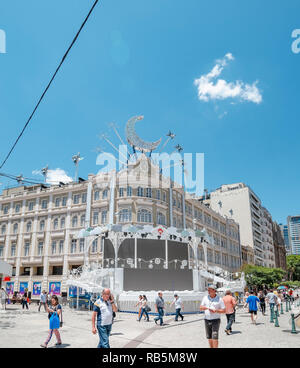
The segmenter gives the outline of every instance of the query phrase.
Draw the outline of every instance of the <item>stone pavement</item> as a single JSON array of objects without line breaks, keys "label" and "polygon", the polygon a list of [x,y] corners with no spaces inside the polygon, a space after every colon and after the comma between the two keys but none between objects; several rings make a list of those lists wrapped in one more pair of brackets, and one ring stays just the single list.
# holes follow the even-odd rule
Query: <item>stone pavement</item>
[{"label": "stone pavement", "polygon": [[[136,314],[118,313],[112,330],[112,334],[110,339],[111,347],[116,348],[126,347],[131,348],[206,348],[208,344],[205,336],[203,314],[191,315],[185,315],[184,321],[174,322],[174,316],[167,316],[163,319],[167,325],[160,327],[153,322],[153,316],[150,316],[150,322],[142,321],[138,323]],[[289,323],[290,312],[279,316],[280,327],[276,327],[269,322],[271,316],[263,316],[259,311],[257,325],[252,325],[249,314],[243,309],[237,311],[236,322],[233,326],[233,335],[227,336],[224,332],[226,317],[222,316],[220,332],[219,346],[223,348],[265,348],[296,348],[300,346],[300,331],[296,334],[291,334],[291,327]],[[20,305],[9,305],[7,311],[0,311],[0,348],[6,347],[11,348],[17,347],[32,348],[38,347],[47,338],[48,324],[47,312],[37,312],[37,305],[31,305],[29,311],[21,309]],[[65,307],[63,311],[64,325],[60,330],[63,343],[62,347],[83,348],[87,347],[92,348],[98,345],[98,336],[91,333],[91,312],[85,311],[75,311]],[[48,347],[54,347],[56,341],[54,335]]]}]

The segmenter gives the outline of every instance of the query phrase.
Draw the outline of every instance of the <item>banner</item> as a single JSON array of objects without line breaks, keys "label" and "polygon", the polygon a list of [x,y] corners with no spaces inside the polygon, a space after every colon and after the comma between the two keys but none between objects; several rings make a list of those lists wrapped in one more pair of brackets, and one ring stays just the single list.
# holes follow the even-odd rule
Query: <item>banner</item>
[{"label": "banner", "polygon": [[14,289],[14,282],[7,282],[6,285],[6,291],[9,295],[13,295]]},{"label": "banner", "polygon": [[[77,297],[77,287],[75,286],[70,286],[69,289],[69,297]],[[85,293],[82,288],[79,288],[79,296],[85,296]]]},{"label": "banner", "polygon": [[61,282],[49,282],[49,294],[52,295],[60,295],[61,286]]},{"label": "banner", "polygon": [[20,287],[19,291],[22,296],[26,290],[27,292],[28,290],[28,282],[20,282]]},{"label": "banner", "polygon": [[41,293],[41,282],[33,282],[33,291],[32,295],[37,296],[39,296]]}]

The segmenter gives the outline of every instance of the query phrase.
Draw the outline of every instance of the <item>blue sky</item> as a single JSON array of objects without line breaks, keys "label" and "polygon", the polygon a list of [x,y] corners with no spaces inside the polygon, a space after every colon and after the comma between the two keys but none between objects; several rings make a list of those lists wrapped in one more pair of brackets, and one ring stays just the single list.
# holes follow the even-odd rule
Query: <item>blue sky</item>
[{"label": "blue sky", "polygon": [[[123,136],[126,121],[132,116],[143,113],[145,120],[137,126],[138,133],[147,140],[157,140],[171,129],[177,134],[176,141],[184,147],[185,152],[205,152],[205,187],[212,191],[222,184],[243,181],[252,187],[277,222],[285,222],[286,216],[300,213],[300,172],[299,168],[300,146],[299,110],[300,56],[291,52],[292,31],[300,27],[300,5],[298,0],[291,0],[287,3],[277,0],[259,1],[221,0],[209,1],[189,0],[185,2],[177,0],[106,0],[99,3],[29,127],[2,171],[7,173],[32,177],[32,172],[49,164],[51,169],[62,168],[72,177],[75,171],[70,157],[79,151],[85,159],[80,164],[80,177],[97,172],[95,147],[110,148],[97,137],[108,130],[108,122],[115,122]],[[0,161],[4,158],[14,140],[30,114],[42,91],[88,11],[93,1],[73,0],[54,0],[47,2],[29,0],[0,3],[0,28],[7,33],[7,54],[0,54],[0,118],[1,130]],[[235,98],[199,100],[194,80],[210,72],[219,60],[230,52],[234,58],[224,68],[220,77],[230,83],[256,84],[263,100],[259,103]],[[9,183],[1,179],[2,189]],[[109,130],[108,135],[113,137],[113,132]]]}]

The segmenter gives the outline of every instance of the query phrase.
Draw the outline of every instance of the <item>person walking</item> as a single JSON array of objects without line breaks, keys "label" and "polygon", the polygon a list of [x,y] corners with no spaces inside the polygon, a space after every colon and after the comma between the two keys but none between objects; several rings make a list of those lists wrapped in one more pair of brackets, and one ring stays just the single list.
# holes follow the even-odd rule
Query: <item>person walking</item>
[{"label": "person walking", "polygon": [[149,308],[147,304],[147,299],[146,295],[143,295],[142,298],[141,313],[139,319],[139,323],[142,318],[145,312],[146,320],[148,323],[149,321],[148,308]]},{"label": "person walking", "polygon": [[278,298],[274,293],[272,289],[270,289],[270,290],[266,296],[266,298],[269,304],[271,312],[272,314],[272,310],[274,314],[274,310],[276,303],[277,305],[277,300]]},{"label": "person walking", "polygon": [[[92,333],[96,334],[98,330],[99,338],[99,343],[97,348],[110,348],[109,341],[109,337],[111,332],[113,319],[113,312],[117,313],[117,307],[114,300],[114,296],[111,293],[110,289],[107,288],[102,291],[101,297],[95,301],[92,316]],[[96,325],[96,318],[97,320],[97,328]]]},{"label": "person walking", "polygon": [[142,304],[143,296],[141,295],[139,295],[139,299],[136,305],[136,307],[140,308],[138,310],[138,317],[137,319],[139,322],[140,318],[140,317],[142,309]]},{"label": "person walking", "polygon": [[182,311],[184,308],[181,298],[177,295],[179,294],[174,294],[174,299],[172,303],[171,302],[171,307],[174,303],[175,307],[175,319],[176,323],[178,321],[178,317],[180,317],[183,322],[184,317],[181,313],[181,309]]},{"label": "person walking", "polygon": [[156,298],[155,303],[156,312],[158,313],[158,317],[154,318],[155,324],[157,324],[157,321],[160,320],[160,326],[164,326],[163,325],[164,307],[165,309],[163,295],[162,291],[159,291],[158,293],[158,297]]},{"label": "person walking", "polygon": [[8,297],[8,295],[4,288],[2,287],[0,291],[0,303],[1,309],[6,310],[6,300]]},{"label": "person walking", "polygon": [[231,332],[232,334],[232,325],[234,321],[235,313],[235,306],[237,305],[237,301],[236,300],[232,295],[231,291],[230,290],[226,290],[225,295],[223,298],[223,302],[224,302],[227,321],[227,325],[225,329],[225,332],[228,336]]},{"label": "person walking", "polygon": [[257,303],[260,303],[260,301],[258,297],[254,295],[254,292],[252,291],[250,291],[250,296],[247,298],[246,303],[248,304],[249,308],[249,312],[251,315],[251,320],[253,324],[256,324],[257,318],[257,312],[258,308]]},{"label": "person walking", "polygon": [[56,345],[58,346],[62,344],[59,329],[61,325],[60,319],[62,316],[62,308],[60,304],[59,305],[58,297],[54,294],[51,298],[51,307],[46,306],[47,312],[48,312],[49,324],[49,331],[48,336],[44,344],[39,345],[43,348],[47,348],[48,345],[54,333],[56,337],[57,341]]},{"label": "person walking", "polygon": [[219,331],[221,320],[221,314],[225,314],[226,310],[225,305],[222,298],[218,296],[216,291],[217,287],[214,285],[208,285],[208,295],[204,296],[200,307],[200,311],[205,311],[205,318],[204,316],[205,324],[206,336],[208,340],[210,348],[218,348],[218,341]]},{"label": "person walking", "polygon": [[246,301],[250,294],[249,292],[246,292],[243,298],[243,309],[244,309],[248,306]]},{"label": "person walking", "polygon": [[25,307],[25,305],[27,310],[29,309],[28,306],[28,298],[27,291],[25,291],[22,297],[21,301],[22,305],[22,309],[26,308]]},{"label": "person walking", "polygon": [[40,312],[40,309],[43,304],[45,312],[47,311],[46,307],[47,301],[46,291],[45,290],[41,293],[40,297],[40,301],[39,305],[38,312]]},{"label": "person walking", "polygon": [[265,296],[265,295],[262,290],[260,291],[259,292],[258,297],[260,302],[260,306],[262,314],[265,316],[266,309]]}]

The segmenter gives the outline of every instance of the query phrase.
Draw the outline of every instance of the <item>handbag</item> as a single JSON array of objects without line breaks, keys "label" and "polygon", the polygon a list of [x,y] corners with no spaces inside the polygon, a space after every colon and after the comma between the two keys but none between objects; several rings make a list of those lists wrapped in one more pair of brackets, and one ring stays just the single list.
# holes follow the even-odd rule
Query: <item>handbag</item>
[{"label": "handbag", "polygon": [[147,312],[150,312],[151,310],[151,308],[147,305],[145,308],[146,313]]}]

